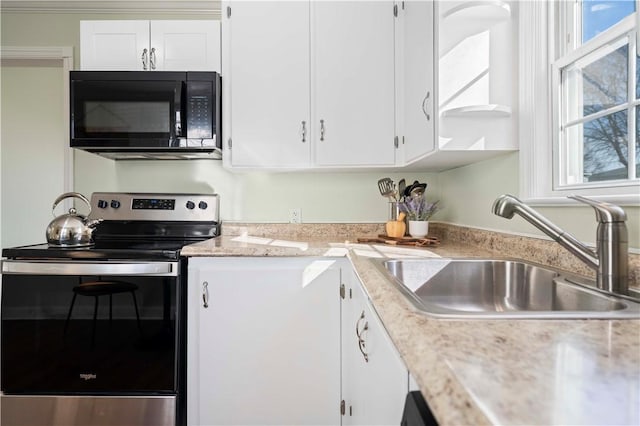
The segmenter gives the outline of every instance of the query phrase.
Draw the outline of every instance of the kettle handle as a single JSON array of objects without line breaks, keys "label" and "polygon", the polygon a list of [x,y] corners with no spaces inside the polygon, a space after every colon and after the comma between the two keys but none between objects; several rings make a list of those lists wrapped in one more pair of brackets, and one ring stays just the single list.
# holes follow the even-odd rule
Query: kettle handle
[{"label": "kettle handle", "polygon": [[52,209],[52,213],[54,217],[56,217],[55,213],[55,209],[60,202],[65,199],[70,198],[77,198],[85,202],[89,208],[89,212],[87,216],[91,213],[91,206],[89,200],[83,195],[77,192],[69,192],[62,194],[54,201]]}]

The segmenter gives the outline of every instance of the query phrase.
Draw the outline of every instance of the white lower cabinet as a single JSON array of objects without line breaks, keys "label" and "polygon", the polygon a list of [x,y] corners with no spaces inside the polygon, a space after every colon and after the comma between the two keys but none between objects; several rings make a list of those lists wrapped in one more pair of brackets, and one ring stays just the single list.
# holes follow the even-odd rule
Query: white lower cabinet
[{"label": "white lower cabinet", "polygon": [[339,295],[340,271],[335,260],[306,258],[191,258],[189,262],[188,350],[187,367],[188,424],[193,425],[334,425],[340,422],[338,406],[340,388],[339,361],[340,300]]},{"label": "white lower cabinet", "polygon": [[[189,258],[188,305],[187,411],[188,425],[374,425],[399,424],[404,400],[408,389],[408,373],[370,305],[350,264],[345,258],[250,258]],[[364,361],[356,335],[356,322],[368,359]],[[345,283],[345,298],[341,299],[340,286]],[[366,316],[360,320],[361,311]],[[341,404],[345,409],[341,416]]]},{"label": "white lower cabinet", "polygon": [[372,306],[355,273],[349,270],[350,280],[344,280],[345,284],[344,298],[342,302],[342,396],[344,403],[343,425],[400,425],[406,395],[409,389],[409,375],[407,370]]}]

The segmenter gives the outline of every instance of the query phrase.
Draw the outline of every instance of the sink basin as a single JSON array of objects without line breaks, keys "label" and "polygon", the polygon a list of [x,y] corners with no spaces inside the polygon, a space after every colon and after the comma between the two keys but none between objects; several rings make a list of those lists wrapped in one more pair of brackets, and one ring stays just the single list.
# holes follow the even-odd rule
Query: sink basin
[{"label": "sink basin", "polygon": [[398,287],[420,312],[430,315],[449,318],[529,318],[533,319],[556,318],[640,318],[640,304],[627,298],[613,296],[585,286],[585,279],[565,274],[552,269],[520,261],[472,259],[440,259],[372,260],[378,269]]}]

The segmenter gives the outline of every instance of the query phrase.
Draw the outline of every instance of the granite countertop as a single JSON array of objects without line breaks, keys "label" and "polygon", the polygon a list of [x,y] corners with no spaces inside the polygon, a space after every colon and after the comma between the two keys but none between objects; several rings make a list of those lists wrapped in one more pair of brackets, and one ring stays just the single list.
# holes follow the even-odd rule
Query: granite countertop
[{"label": "granite countertop", "polygon": [[289,236],[285,238],[251,237],[244,235],[227,235],[185,247],[181,253],[186,256],[347,256],[353,265],[386,329],[441,425],[520,424],[544,425],[559,424],[640,424],[640,320],[459,320],[434,318],[416,312],[407,300],[369,261],[369,257],[474,257],[495,256],[494,252],[462,243],[445,241],[435,248],[409,248],[376,244],[358,244],[346,239],[323,235],[301,238]]}]

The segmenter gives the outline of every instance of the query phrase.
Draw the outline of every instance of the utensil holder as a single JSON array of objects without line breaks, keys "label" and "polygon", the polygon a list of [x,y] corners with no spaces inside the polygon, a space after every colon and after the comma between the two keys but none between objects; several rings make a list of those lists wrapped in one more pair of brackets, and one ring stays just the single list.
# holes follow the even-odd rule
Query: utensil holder
[{"label": "utensil holder", "polygon": [[387,220],[393,221],[397,220],[399,213],[399,207],[397,202],[395,201],[390,201],[389,204],[389,219]]}]

